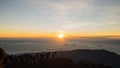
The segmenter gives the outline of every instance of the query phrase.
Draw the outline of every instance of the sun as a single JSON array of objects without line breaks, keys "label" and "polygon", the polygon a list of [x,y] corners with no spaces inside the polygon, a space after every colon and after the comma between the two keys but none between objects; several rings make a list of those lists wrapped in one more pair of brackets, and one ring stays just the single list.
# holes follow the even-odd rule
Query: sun
[{"label": "sun", "polygon": [[60,33],[62,34],[58,34],[58,38],[62,39],[63,37],[64,39],[64,34]]}]

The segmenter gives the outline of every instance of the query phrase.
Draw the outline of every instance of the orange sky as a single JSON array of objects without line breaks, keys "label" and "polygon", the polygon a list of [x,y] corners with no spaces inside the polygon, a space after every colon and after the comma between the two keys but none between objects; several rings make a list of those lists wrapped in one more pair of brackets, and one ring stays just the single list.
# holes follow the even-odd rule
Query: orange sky
[{"label": "orange sky", "polygon": [[[60,33],[37,33],[27,32],[29,33],[25,32],[24,33],[20,32],[15,32],[17,33],[13,32],[15,33],[5,32],[7,33],[0,33],[0,37],[3,38],[8,38],[6,37],[13,38],[57,38],[57,37]],[[117,33],[115,34],[109,33],[111,34],[106,33],[100,34],[102,33],[95,33],[91,34],[90,32],[90,34],[86,33],[61,33],[63,34],[64,34],[66,38],[75,37],[90,37],[103,36],[109,36],[113,37],[120,36],[119,32],[118,35]]]}]

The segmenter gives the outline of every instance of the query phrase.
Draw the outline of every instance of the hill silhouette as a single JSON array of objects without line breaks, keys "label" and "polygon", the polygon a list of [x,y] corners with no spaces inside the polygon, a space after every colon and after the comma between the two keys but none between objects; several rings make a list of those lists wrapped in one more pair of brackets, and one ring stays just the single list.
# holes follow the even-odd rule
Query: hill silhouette
[{"label": "hill silhouette", "polygon": [[88,50],[82,49],[84,50],[78,49],[80,50],[65,51],[49,52],[32,53],[32,54],[29,53],[17,55],[7,55],[4,61],[4,68],[120,68],[120,56],[114,53],[104,50]]},{"label": "hill silhouette", "polygon": [[114,68],[120,68],[120,55],[116,54],[117,53],[110,52],[106,50],[102,49],[103,50],[96,50],[82,49],[77,49],[79,50],[67,51],[62,51],[58,52],[59,56],[71,59],[76,62],[77,62],[84,59],[85,60],[89,61],[96,64],[104,64],[110,66]]}]

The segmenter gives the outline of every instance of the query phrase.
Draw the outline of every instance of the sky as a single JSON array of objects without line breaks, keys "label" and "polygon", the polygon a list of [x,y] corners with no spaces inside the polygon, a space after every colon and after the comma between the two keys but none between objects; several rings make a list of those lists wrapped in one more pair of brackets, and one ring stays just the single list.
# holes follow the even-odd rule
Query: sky
[{"label": "sky", "polygon": [[0,37],[52,37],[60,33],[62,33],[68,36],[120,36],[120,0],[0,0]]}]

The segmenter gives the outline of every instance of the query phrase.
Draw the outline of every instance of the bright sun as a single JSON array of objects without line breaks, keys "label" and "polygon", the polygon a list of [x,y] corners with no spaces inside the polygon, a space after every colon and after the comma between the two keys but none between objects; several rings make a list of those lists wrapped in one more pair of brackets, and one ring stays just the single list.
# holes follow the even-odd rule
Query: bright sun
[{"label": "bright sun", "polygon": [[62,34],[58,34],[58,38],[62,39],[63,37],[64,39],[64,34],[60,33]]}]

